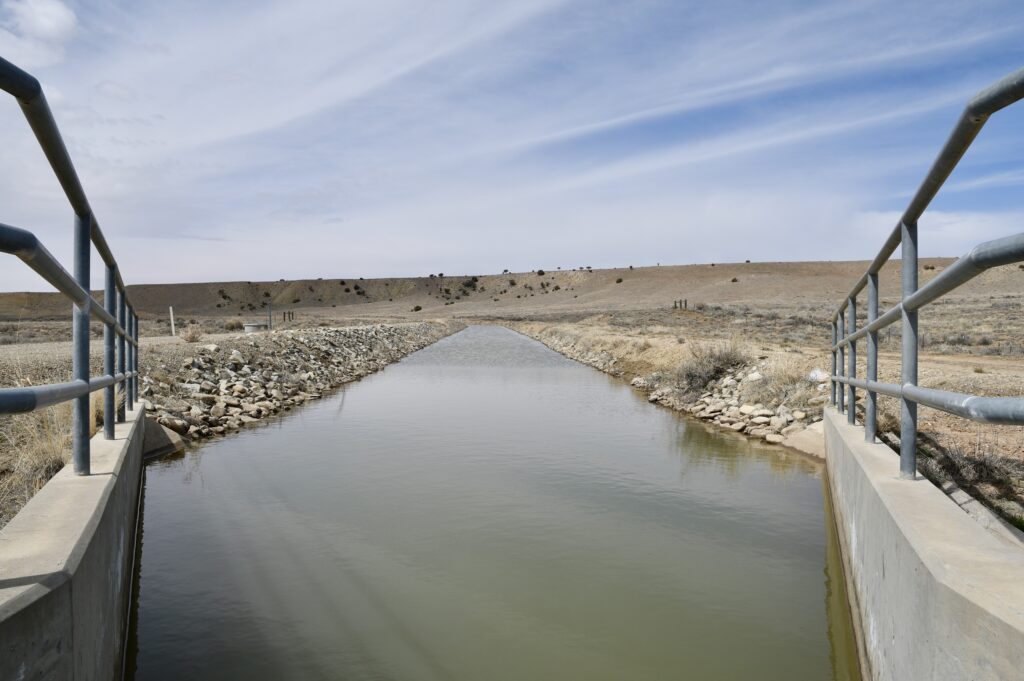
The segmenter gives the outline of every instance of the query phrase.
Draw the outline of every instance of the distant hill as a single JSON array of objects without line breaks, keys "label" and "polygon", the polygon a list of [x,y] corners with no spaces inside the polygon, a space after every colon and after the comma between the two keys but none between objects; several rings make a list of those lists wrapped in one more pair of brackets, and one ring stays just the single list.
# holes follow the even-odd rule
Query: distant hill
[{"label": "distant hill", "polygon": [[[562,270],[500,274],[364,279],[350,277],[308,280],[129,285],[129,295],[143,319],[165,317],[171,305],[178,316],[261,318],[269,309],[315,311],[322,316],[353,317],[515,315],[671,307],[673,300],[686,299],[688,304],[761,304],[770,308],[832,308],[867,267],[867,262],[800,262],[796,263],[736,263],[588,270]],[[70,303],[56,293],[0,293],[0,320],[66,320]],[[956,292],[958,298],[1024,294],[1024,271],[1012,266],[988,272],[981,281]],[[896,300],[899,289],[899,265],[894,261],[881,273],[882,300]],[[942,271],[952,259],[922,259],[921,283]]]}]

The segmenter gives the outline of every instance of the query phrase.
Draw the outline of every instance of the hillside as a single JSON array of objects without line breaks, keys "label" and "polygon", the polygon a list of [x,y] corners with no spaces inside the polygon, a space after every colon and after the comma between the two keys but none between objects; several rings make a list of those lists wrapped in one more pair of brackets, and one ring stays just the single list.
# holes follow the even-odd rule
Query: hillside
[{"label": "hillside", "polygon": [[[804,262],[796,263],[741,263],[588,270],[562,270],[500,274],[367,279],[347,277],[309,280],[129,285],[129,294],[143,319],[165,318],[170,305],[180,317],[222,317],[263,318],[268,308],[343,317],[409,316],[416,305],[423,307],[421,316],[450,316],[588,312],[671,307],[674,299],[686,299],[691,307],[699,303],[761,305],[823,310],[832,307],[866,268],[867,262]],[[66,319],[68,302],[55,293],[0,293],[0,321]],[[1024,273],[1016,268],[1000,268],[955,294],[957,299],[982,299],[997,291],[1000,296],[1024,294]],[[892,300],[899,290],[897,262],[881,273],[882,300]],[[925,282],[949,264],[950,259],[922,260],[921,281]]]}]

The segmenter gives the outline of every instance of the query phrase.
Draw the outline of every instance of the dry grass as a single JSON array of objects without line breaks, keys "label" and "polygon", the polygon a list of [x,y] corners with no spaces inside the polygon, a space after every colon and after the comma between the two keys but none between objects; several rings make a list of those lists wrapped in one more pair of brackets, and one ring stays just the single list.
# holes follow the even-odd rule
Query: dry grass
[{"label": "dry grass", "polygon": [[729,372],[748,364],[753,357],[746,347],[734,339],[723,343],[708,342],[704,343],[694,343],[689,346],[691,356],[676,371],[676,385],[688,395],[699,394],[707,388],[708,384],[721,378]]},{"label": "dry grass", "polygon": [[197,324],[190,324],[181,331],[180,337],[186,342],[191,343],[199,342],[203,337],[202,328]]},{"label": "dry grass", "polygon": [[[4,526],[31,497],[70,460],[71,448],[72,404],[67,402],[28,413],[0,417],[0,527]],[[90,412],[89,435],[94,436],[103,421],[103,391],[97,391],[90,396]],[[123,396],[119,395],[118,404],[123,403]]]},{"label": "dry grass", "polygon": [[34,412],[3,417],[0,421],[0,440],[4,457],[0,462],[0,526],[5,525],[14,515],[47,481],[63,467],[70,457],[71,404],[64,403]]},{"label": "dry grass", "polygon": [[791,408],[809,408],[809,400],[822,394],[817,389],[817,383],[809,378],[809,372],[805,362],[800,361],[796,358],[784,356],[759,370],[762,375],[762,380],[744,385],[743,400],[749,403],[784,404]]}]

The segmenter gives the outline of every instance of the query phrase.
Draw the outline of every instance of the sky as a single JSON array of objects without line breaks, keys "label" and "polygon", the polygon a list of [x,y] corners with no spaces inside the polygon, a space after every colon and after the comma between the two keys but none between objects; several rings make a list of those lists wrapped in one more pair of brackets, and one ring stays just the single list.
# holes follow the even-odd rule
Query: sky
[{"label": "sky", "polygon": [[[679,0],[217,0],[0,0],[0,55],[40,79],[97,217],[128,283],[472,274],[539,269],[717,262],[870,259],[889,234],[972,94],[1024,65],[1024,14],[1018,0],[699,1]],[[1023,103],[994,116],[919,225],[921,255],[959,256],[979,241],[1024,229],[1024,108]],[[13,97],[0,98],[0,222],[35,232],[70,270],[73,216]],[[4,256],[2,290],[47,290],[47,285],[12,256]]]}]

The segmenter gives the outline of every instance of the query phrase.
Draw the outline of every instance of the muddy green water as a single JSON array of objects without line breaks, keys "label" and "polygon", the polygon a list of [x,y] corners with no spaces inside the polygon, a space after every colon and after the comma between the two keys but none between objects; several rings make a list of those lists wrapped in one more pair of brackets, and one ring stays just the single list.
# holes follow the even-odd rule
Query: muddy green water
[{"label": "muddy green water", "polygon": [[470,327],[331,397],[260,428],[147,467],[134,627],[129,642],[129,676],[138,679],[552,680],[629,681],[772,679],[791,681],[853,678],[854,666],[842,580],[823,497],[823,469],[776,448],[715,431],[653,405],[619,382],[501,327]]}]

